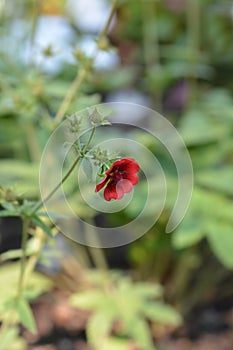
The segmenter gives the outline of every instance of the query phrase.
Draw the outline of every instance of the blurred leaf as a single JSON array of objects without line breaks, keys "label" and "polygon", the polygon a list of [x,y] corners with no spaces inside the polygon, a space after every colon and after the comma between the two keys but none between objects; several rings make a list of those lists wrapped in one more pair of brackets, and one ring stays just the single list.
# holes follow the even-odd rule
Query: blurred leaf
[{"label": "blurred leaf", "polygon": [[213,221],[209,227],[207,237],[211,247],[216,255],[219,259],[227,268],[232,269],[233,269],[233,229],[232,224],[224,222]]},{"label": "blurred leaf", "polygon": [[201,172],[196,175],[196,179],[197,183],[201,185],[211,189],[215,191],[219,191],[224,193],[228,195],[233,195],[233,165],[228,165],[230,166],[225,166],[218,169],[208,170]]},{"label": "blurred leaf", "polygon": [[183,220],[175,232],[173,233],[172,238],[172,242],[176,248],[185,248],[193,245],[199,242],[205,235],[205,233],[203,229],[202,221],[197,217],[191,215],[187,215]]},{"label": "blurred leaf", "polygon": [[86,291],[86,292],[73,295],[70,300],[71,301],[71,305],[79,308],[90,309],[95,309],[104,305],[105,305],[105,299],[104,294],[100,291],[92,290],[94,291]]},{"label": "blurred leaf", "polygon": [[160,302],[155,302],[151,303],[148,303],[144,310],[145,314],[145,315],[149,320],[161,323],[174,325],[177,326],[181,324],[182,320],[181,316],[180,315],[175,309],[170,306]]},{"label": "blurred leaf", "polygon": [[147,282],[137,282],[137,283],[134,287],[135,294],[140,298],[145,298],[146,300],[152,298],[156,298],[160,297],[163,293],[163,290],[161,286]]},{"label": "blurred leaf", "polygon": [[10,328],[2,335],[0,345],[0,350],[8,350],[13,349],[12,346],[13,341],[18,337],[18,333],[19,333],[18,329],[15,327],[11,327],[13,328]]},{"label": "blurred leaf", "polygon": [[29,198],[37,196],[39,192],[38,181],[38,165],[33,164],[25,162],[18,160],[10,160],[0,160],[0,183],[4,186],[12,186],[13,183],[17,188],[17,192],[25,195],[26,194]]},{"label": "blurred leaf", "polygon": [[97,312],[90,317],[87,324],[87,336],[89,344],[93,345],[95,349],[99,349],[104,344],[112,329],[114,319],[110,309],[109,311],[111,312],[107,313]]},{"label": "blurred leaf", "polygon": [[33,215],[32,220],[36,225],[37,226],[41,228],[49,237],[53,237],[52,231],[51,231],[50,227],[37,216],[34,216]]},{"label": "blurred leaf", "polygon": [[133,345],[127,340],[115,338],[113,337],[109,337],[111,338],[106,339],[101,348],[101,350],[128,350],[133,349]]},{"label": "blurred leaf", "polygon": [[216,121],[214,122],[210,119],[200,110],[196,109],[197,110],[191,110],[186,113],[182,120],[180,124],[179,131],[185,142],[187,146],[192,145],[206,144],[213,141],[219,140],[225,137],[230,132],[229,128],[226,124],[220,123]]},{"label": "blurred leaf", "polygon": [[129,333],[136,342],[140,348],[140,349],[149,350],[154,350],[153,343],[149,328],[146,320],[141,318],[136,318],[138,319],[134,319],[134,321],[132,324],[132,325],[129,330]]},{"label": "blurred leaf", "polygon": [[36,326],[33,314],[32,313],[31,309],[28,303],[25,299],[18,299],[16,303],[16,308],[18,312],[21,323],[29,330],[34,333],[36,332]]},{"label": "blurred leaf", "polygon": [[[4,304],[15,297],[15,294],[17,290],[17,286],[19,277],[19,262],[13,263],[4,264],[0,269],[0,278],[3,282],[0,291],[0,298],[1,302],[0,307],[0,319],[4,311]],[[52,283],[48,278],[39,273],[34,271],[30,276],[25,290],[25,296],[28,300],[36,297],[42,293],[51,289]]]}]

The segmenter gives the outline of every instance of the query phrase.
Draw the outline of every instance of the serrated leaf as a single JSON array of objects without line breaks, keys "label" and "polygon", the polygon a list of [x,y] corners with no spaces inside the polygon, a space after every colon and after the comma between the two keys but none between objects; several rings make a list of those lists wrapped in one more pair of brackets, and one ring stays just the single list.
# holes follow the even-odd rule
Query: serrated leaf
[{"label": "serrated leaf", "polygon": [[21,322],[24,326],[26,328],[32,332],[35,333],[36,331],[36,326],[33,314],[32,313],[31,309],[27,301],[26,300],[21,298],[22,299],[17,300],[16,304],[16,308]]},{"label": "serrated leaf", "polygon": [[175,309],[170,306],[160,302],[156,302],[152,303],[147,303],[147,305],[144,310],[144,313],[147,318],[152,321],[155,321],[160,323],[169,324],[177,326],[181,324],[182,320],[181,316],[180,315]]}]

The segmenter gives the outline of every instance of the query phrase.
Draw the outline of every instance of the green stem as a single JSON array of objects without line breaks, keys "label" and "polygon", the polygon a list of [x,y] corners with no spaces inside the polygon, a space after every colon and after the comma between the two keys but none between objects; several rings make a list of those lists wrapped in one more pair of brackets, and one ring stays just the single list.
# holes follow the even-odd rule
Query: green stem
[{"label": "green stem", "polygon": [[30,274],[34,269],[37,262],[44,244],[46,240],[46,237],[44,233],[41,229],[38,230],[40,231],[36,233],[36,237],[37,243],[36,241],[37,247],[37,248],[33,255],[31,255],[25,268],[24,271],[22,282],[22,288],[24,288],[26,282]]},{"label": "green stem", "polygon": [[118,0],[114,0],[113,3],[110,13],[104,28],[103,29],[99,35],[99,38],[105,37],[109,28],[110,25],[116,9]]},{"label": "green stem", "polygon": [[88,71],[87,67],[84,68],[79,70],[76,76],[61,105],[54,119],[57,123],[61,122],[61,121],[67,110],[69,106],[72,101],[75,94],[85,79],[88,73]]},{"label": "green stem", "polygon": [[67,179],[70,175],[80,160],[81,158],[81,156],[79,155],[74,162],[68,171],[62,179],[49,194],[36,205],[30,215],[32,216],[42,207],[44,203],[48,201],[60,187]]},{"label": "green stem", "polygon": [[21,243],[22,251],[21,264],[20,269],[20,273],[18,287],[18,295],[19,299],[22,295],[23,291],[23,284],[24,274],[26,262],[26,250],[28,233],[29,219],[24,217],[21,219],[23,220],[22,239],[22,245]]},{"label": "green stem", "polygon": [[[49,194],[36,205],[30,215],[32,216],[42,207],[44,203],[48,201],[61,186],[67,179],[71,174],[82,157],[80,154],[75,160],[70,168],[65,175],[61,180]],[[96,129],[95,126],[92,130],[91,134],[83,150],[83,154],[85,154],[93,138]]]},{"label": "green stem", "polygon": [[[79,70],[74,80],[63,101],[54,119],[55,122],[58,123],[62,120],[66,112],[76,93],[83,82],[86,78],[89,72],[92,67],[90,67],[90,62],[89,60],[83,68]],[[114,14],[116,9],[117,3],[118,0],[114,0],[113,3],[109,16],[105,25],[103,29],[99,35],[97,41],[102,38],[106,35],[112,20]],[[93,56],[93,59],[96,55],[96,51]]]}]

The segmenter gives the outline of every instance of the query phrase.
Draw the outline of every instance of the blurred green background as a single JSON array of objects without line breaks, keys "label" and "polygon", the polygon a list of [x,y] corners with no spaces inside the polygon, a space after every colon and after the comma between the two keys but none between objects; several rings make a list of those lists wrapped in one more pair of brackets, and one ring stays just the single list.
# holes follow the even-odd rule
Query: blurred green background
[{"label": "blurred green background", "polygon": [[[73,293],[80,286],[75,271],[85,265],[83,275],[87,266],[95,266],[96,275],[107,264],[110,271],[116,269],[134,280],[160,284],[164,289],[164,299],[176,308],[183,317],[185,326],[178,328],[177,337],[187,337],[186,345],[180,344],[180,349],[196,349],[193,339],[204,333],[217,334],[215,342],[226,332],[230,344],[232,324],[233,290],[233,114],[233,47],[232,43],[233,25],[233,5],[231,1],[199,0],[136,0],[119,0],[115,14],[106,41],[96,42],[110,11],[111,2],[106,0],[36,0],[8,1],[0,0],[0,185],[6,188],[11,187],[24,198],[35,200],[39,198],[38,172],[41,155],[46,142],[54,126],[53,122],[66,94],[79,71],[90,63],[91,67],[85,80],[75,94],[66,112],[69,115],[86,107],[102,102],[130,102],[145,105],[161,113],[175,126],[183,138],[192,159],[194,174],[194,187],[190,207],[183,221],[172,234],[166,234],[165,229],[172,207],[172,201],[168,199],[164,210],[159,220],[149,232],[137,241],[122,248],[108,249],[100,253],[97,249],[88,250],[66,241],[62,243],[48,241],[49,248],[39,262],[50,279],[59,290]],[[3,255],[0,276],[7,286],[6,262],[14,256],[11,249],[20,249],[20,222],[0,218],[1,251]],[[163,148],[149,136],[135,131],[131,131],[140,142],[153,152],[164,167],[171,196],[176,190],[176,175],[171,161]],[[79,195],[75,193],[74,199],[77,211],[90,220],[102,220],[107,226],[129,222],[135,213],[126,209],[118,214],[101,217],[84,205]],[[161,349],[175,349],[172,344],[164,342],[173,330],[156,326],[152,332]],[[137,186],[143,197],[145,184],[142,180]],[[74,334],[68,328],[65,338],[73,340]],[[72,347],[53,345],[54,349],[77,349]],[[21,348],[34,348],[21,340]],[[35,339],[25,335],[28,344],[33,344]],[[100,50],[98,55],[91,57],[98,45]],[[219,343],[218,350],[231,349],[224,346]],[[109,349],[125,349],[119,344]],[[7,294],[0,291],[0,298],[4,300]],[[53,256],[55,250],[60,252],[59,258]],[[67,258],[71,265],[63,267]],[[138,349],[150,349],[141,345]],[[89,265],[84,261],[87,254]],[[135,203],[135,211],[140,204]],[[47,349],[44,344],[40,349]],[[67,252],[64,248],[68,244]]]}]

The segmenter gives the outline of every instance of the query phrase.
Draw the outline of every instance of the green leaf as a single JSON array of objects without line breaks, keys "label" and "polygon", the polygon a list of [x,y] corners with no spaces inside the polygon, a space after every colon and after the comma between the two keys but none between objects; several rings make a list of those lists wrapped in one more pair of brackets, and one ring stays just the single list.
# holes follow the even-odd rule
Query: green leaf
[{"label": "green leaf", "polygon": [[26,162],[10,159],[12,160],[0,160],[0,183],[4,186],[12,186],[14,183],[17,187],[17,193],[27,193],[27,197],[36,197],[39,192],[39,188],[37,185],[38,173],[38,165],[32,164]]},{"label": "green leaf", "polygon": [[175,232],[173,233],[172,240],[173,246],[180,249],[183,248],[188,247],[197,243],[205,236],[205,234],[201,220],[195,216],[190,216],[190,214],[187,218],[186,216],[183,221]]},{"label": "green leaf", "polygon": [[102,345],[110,334],[113,324],[113,320],[114,320],[113,316],[111,312],[98,312],[93,315],[90,318],[87,324],[87,337],[89,344],[94,345],[92,346],[98,348],[96,349],[102,348]]},{"label": "green leaf", "polygon": [[182,320],[182,319],[180,315],[175,309],[170,306],[160,302],[155,302],[151,303],[147,303],[146,308],[145,306],[144,313],[145,315],[149,320],[154,321],[161,323],[174,325],[177,326],[181,324]]},{"label": "green leaf", "polygon": [[184,139],[186,145],[198,145],[207,144],[214,141],[221,139],[225,137],[229,131],[229,126],[222,123],[212,122],[211,118],[208,118],[202,110],[195,109],[189,111],[181,121],[179,131]]},{"label": "green leaf", "polygon": [[27,301],[26,300],[21,298],[22,299],[18,299],[16,303],[16,307],[21,323],[29,330],[34,333],[36,332],[36,326],[33,314],[32,313],[31,309]]},{"label": "green leaf", "polygon": [[139,282],[132,288],[134,288],[134,292],[138,297],[146,299],[161,297],[163,291],[161,286],[152,283],[144,282]]},{"label": "green leaf", "polygon": [[[15,293],[17,289],[18,280],[20,271],[20,265],[17,261],[13,263],[6,263],[1,267],[0,272],[0,280],[5,282],[1,284],[0,293],[0,301],[1,299],[0,308],[0,319],[4,313],[7,306],[8,308],[12,307],[12,300],[15,300]],[[24,295],[27,299],[29,298],[36,297],[42,293],[47,291],[51,289],[52,285],[52,281],[46,277],[39,273],[34,271],[30,275],[27,283],[26,288]]]},{"label": "green leaf", "polygon": [[197,183],[206,187],[212,189],[216,191],[220,191],[228,195],[233,195],[233,166],[224,166],[224,167],[217,169],[210,170],[197,174],[196,179]]},{"label": "green leaf", "polygon": [[139,346],[140,349],[145,350],[150,350],[154,349],[150,331],[149,328],[149,326],[146,321],[142,318],[135,318],[133,322],[132,326],[129,330],[128,329],[129,333]]},{"label": "green leaf", "polygon": [[105,304],[106,300],[106,297],[103,292],[95,290],[93,291],[88,291],[81,293],[74,294],[70,299],[70,302],[72,306],[85,309],[95,309],[100,307]]},{"label": "green leaf", "polygon": [[227,268],[232,269],[233,269],[233,229],[232,224],[230,224],[222,222],[220,224],[216,221],[211,224],[208,231],[207,236],[210,245],[213,251],[219,259]]},{"label": "green leaf", "polygon": [[49,237],[53,237],[51,230],[38,216],[33,216],[32,219],[32,221],[44,231]]},{"label": "green leaf", "polygon": [[0,217],[6,217],[13,216],[17,216],[20,214],[15,210],[16,211],[6,210],[1,210],[0,213]]},{"label": "green leaf", "polygon": [[[115,337],[110,337],[112,338],[106,339],[106,340],[103,345],[102,344],[101,350],[129,350],[134,348],[128,340],[113,338]],[[99,349],[98,347],[97,349]]]},{"label": "green leaf", "polygon": [[0,349],[1,350],[8,350],[13,348],[11,346],[13,341],[17,338],[19,330],[15,327],[12,328],[10,328],[1,336]]}]

